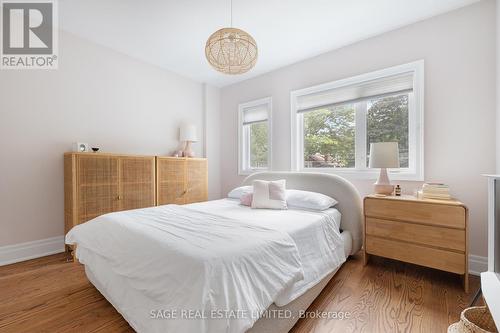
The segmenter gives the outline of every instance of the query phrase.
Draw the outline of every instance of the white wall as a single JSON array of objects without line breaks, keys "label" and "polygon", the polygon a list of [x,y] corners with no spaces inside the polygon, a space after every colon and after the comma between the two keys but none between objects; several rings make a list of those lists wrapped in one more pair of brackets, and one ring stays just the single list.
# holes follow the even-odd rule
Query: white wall
[{"label": "white wall", "polygon": [[220,135],[221,129],[220,122],[221,118],[220,105],[220,90],[219,88],[204,84],[203,86],[204,92],[204,127],[205,131],[204,135],[205,149],[205,154],[210,157],[208,163],[209,200],[219,199],[221,196],[221,173],[220,164],[221,160],[220,149]]},{"label": "white wall", "polygon": [[[0,71],[0,246],[63,235],[63,152],[71,150],[71,143],[78,140],[99,147],[105,152],[140,154],[170,154],[178,145],[178,127],[182,121],[195,123],[199,129],[202,140],[194,145],[197,156],[203,156],[203,88],[200,84],[154,66],[149,65],[67,33],[61,33],[59,69],[54,71]],[[218,192],[219,185],[210,183],[216,187],[210,193]],[[210,142],[211,146],[220,146],[218,142]],[[209,140],[219,140],[211,134]]]},{"label": "white wall", "polygon": [[[221,154],[222,158],[222,190],[224,194],[242,181],[243,177],[237,175],[237,104],[268,96],[273,96],[273,165],[275,170],[290,170],[290,91],[421,59],[425,59],[425,178],[429,181],[443,181],[450,184],[453,194],[470,207],[471,254],[486,256],[486,181],[480,174],[495,171],[495,72],[495,1],[487,0],[476,4],[369,39],[222,89],[221,94],[222,120]],[[372,192],[371,181],[353,181],[363,195]],[[404,191],[408,193],[421,186],[419,182],[400,182]]]},{"label": "white wall", "polygon": [[496,99],[496,104],[497,102],[496,108],[497,112],[496,117],[496,126],[497,130],[496,139],[496,173],[500,175],[500,0],[497,0],[496,3],[496,76],[497,74],[496,83],[497,90]]}]

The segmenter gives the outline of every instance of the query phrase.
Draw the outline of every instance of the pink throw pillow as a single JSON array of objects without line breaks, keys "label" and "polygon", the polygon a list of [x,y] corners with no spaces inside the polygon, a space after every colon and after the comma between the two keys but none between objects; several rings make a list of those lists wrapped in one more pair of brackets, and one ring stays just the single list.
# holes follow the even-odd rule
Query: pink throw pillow
[{"label": "pink throw pillow", "polygon": [[253,193],[244,193],[240,198],[240,204],[246,206],[251,206],[253,198]]}]

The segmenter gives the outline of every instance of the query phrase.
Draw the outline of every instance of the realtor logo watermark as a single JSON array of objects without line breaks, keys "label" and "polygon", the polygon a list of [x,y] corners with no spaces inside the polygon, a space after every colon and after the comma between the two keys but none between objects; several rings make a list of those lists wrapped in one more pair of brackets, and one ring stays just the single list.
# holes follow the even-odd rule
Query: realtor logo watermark
[{"label": "realtor logo watermark", "polygon": [[1,36],[0,69],[57,69],[58,63],[57,5],[56,0],[33,0],[29,1],[11,0],[1,0]]}]

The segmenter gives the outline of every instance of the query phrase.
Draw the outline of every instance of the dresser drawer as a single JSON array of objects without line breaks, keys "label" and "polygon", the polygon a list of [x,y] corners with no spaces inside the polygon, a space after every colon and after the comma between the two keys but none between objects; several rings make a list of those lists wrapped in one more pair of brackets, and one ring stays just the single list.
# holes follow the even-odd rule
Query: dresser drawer
[{"label": "dresser drawer", "polygon": [[465,274],[465,254],[461,253],[453,252],[416,245],[403,242],[379,238],[374,236],[366,235],[366,251],[367,253],[398,260],[420,265],[455,273],[460,274]]},{"label": "dresser drawer", "polygon": [[466,211],[464,207],[459,205],[446,205],[412,201],[402,201],[387,199],[388,200],[380,199],[366,198],[364,207],[366,216],[391,220],[409,221],[433,225],[444,226],[455,228],[465,229],[465,219]]},{"label": "dresser drawer", "polygon": [[428,225],[416,224],[405,222],[392,221],[381,219],[366,217],[366,234],[410,242],[447,249],[450,249],[465,252],[465,230],[461,229],[454,229]]}]

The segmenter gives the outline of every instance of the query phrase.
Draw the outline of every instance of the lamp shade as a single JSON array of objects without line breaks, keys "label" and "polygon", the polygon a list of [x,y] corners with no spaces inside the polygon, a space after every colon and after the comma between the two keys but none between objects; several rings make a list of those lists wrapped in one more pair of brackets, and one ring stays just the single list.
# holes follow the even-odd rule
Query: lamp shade
[{"label": "lamp shade", "polygon": [[370,151],[369,168],[400,168],[399,159],[399,150],[397,142],[384,142],[380,143],[370,143]]},{"label": "lamp shade", "polygon": [[196,126],[194,125],[182,125],[180,129],[180,141],[187,141],[196,142],[197,140],[197,135]]},{"label": "lamp shade", "polygon": [[206,43],[205,52],[206,58],[213,68],[220,72],[227,74],[242,74],[248,71],[255,66],[257,60],[258,54],[257,44],[251,35],[244,31],[236,28],[222,28],[211,35]]}]

